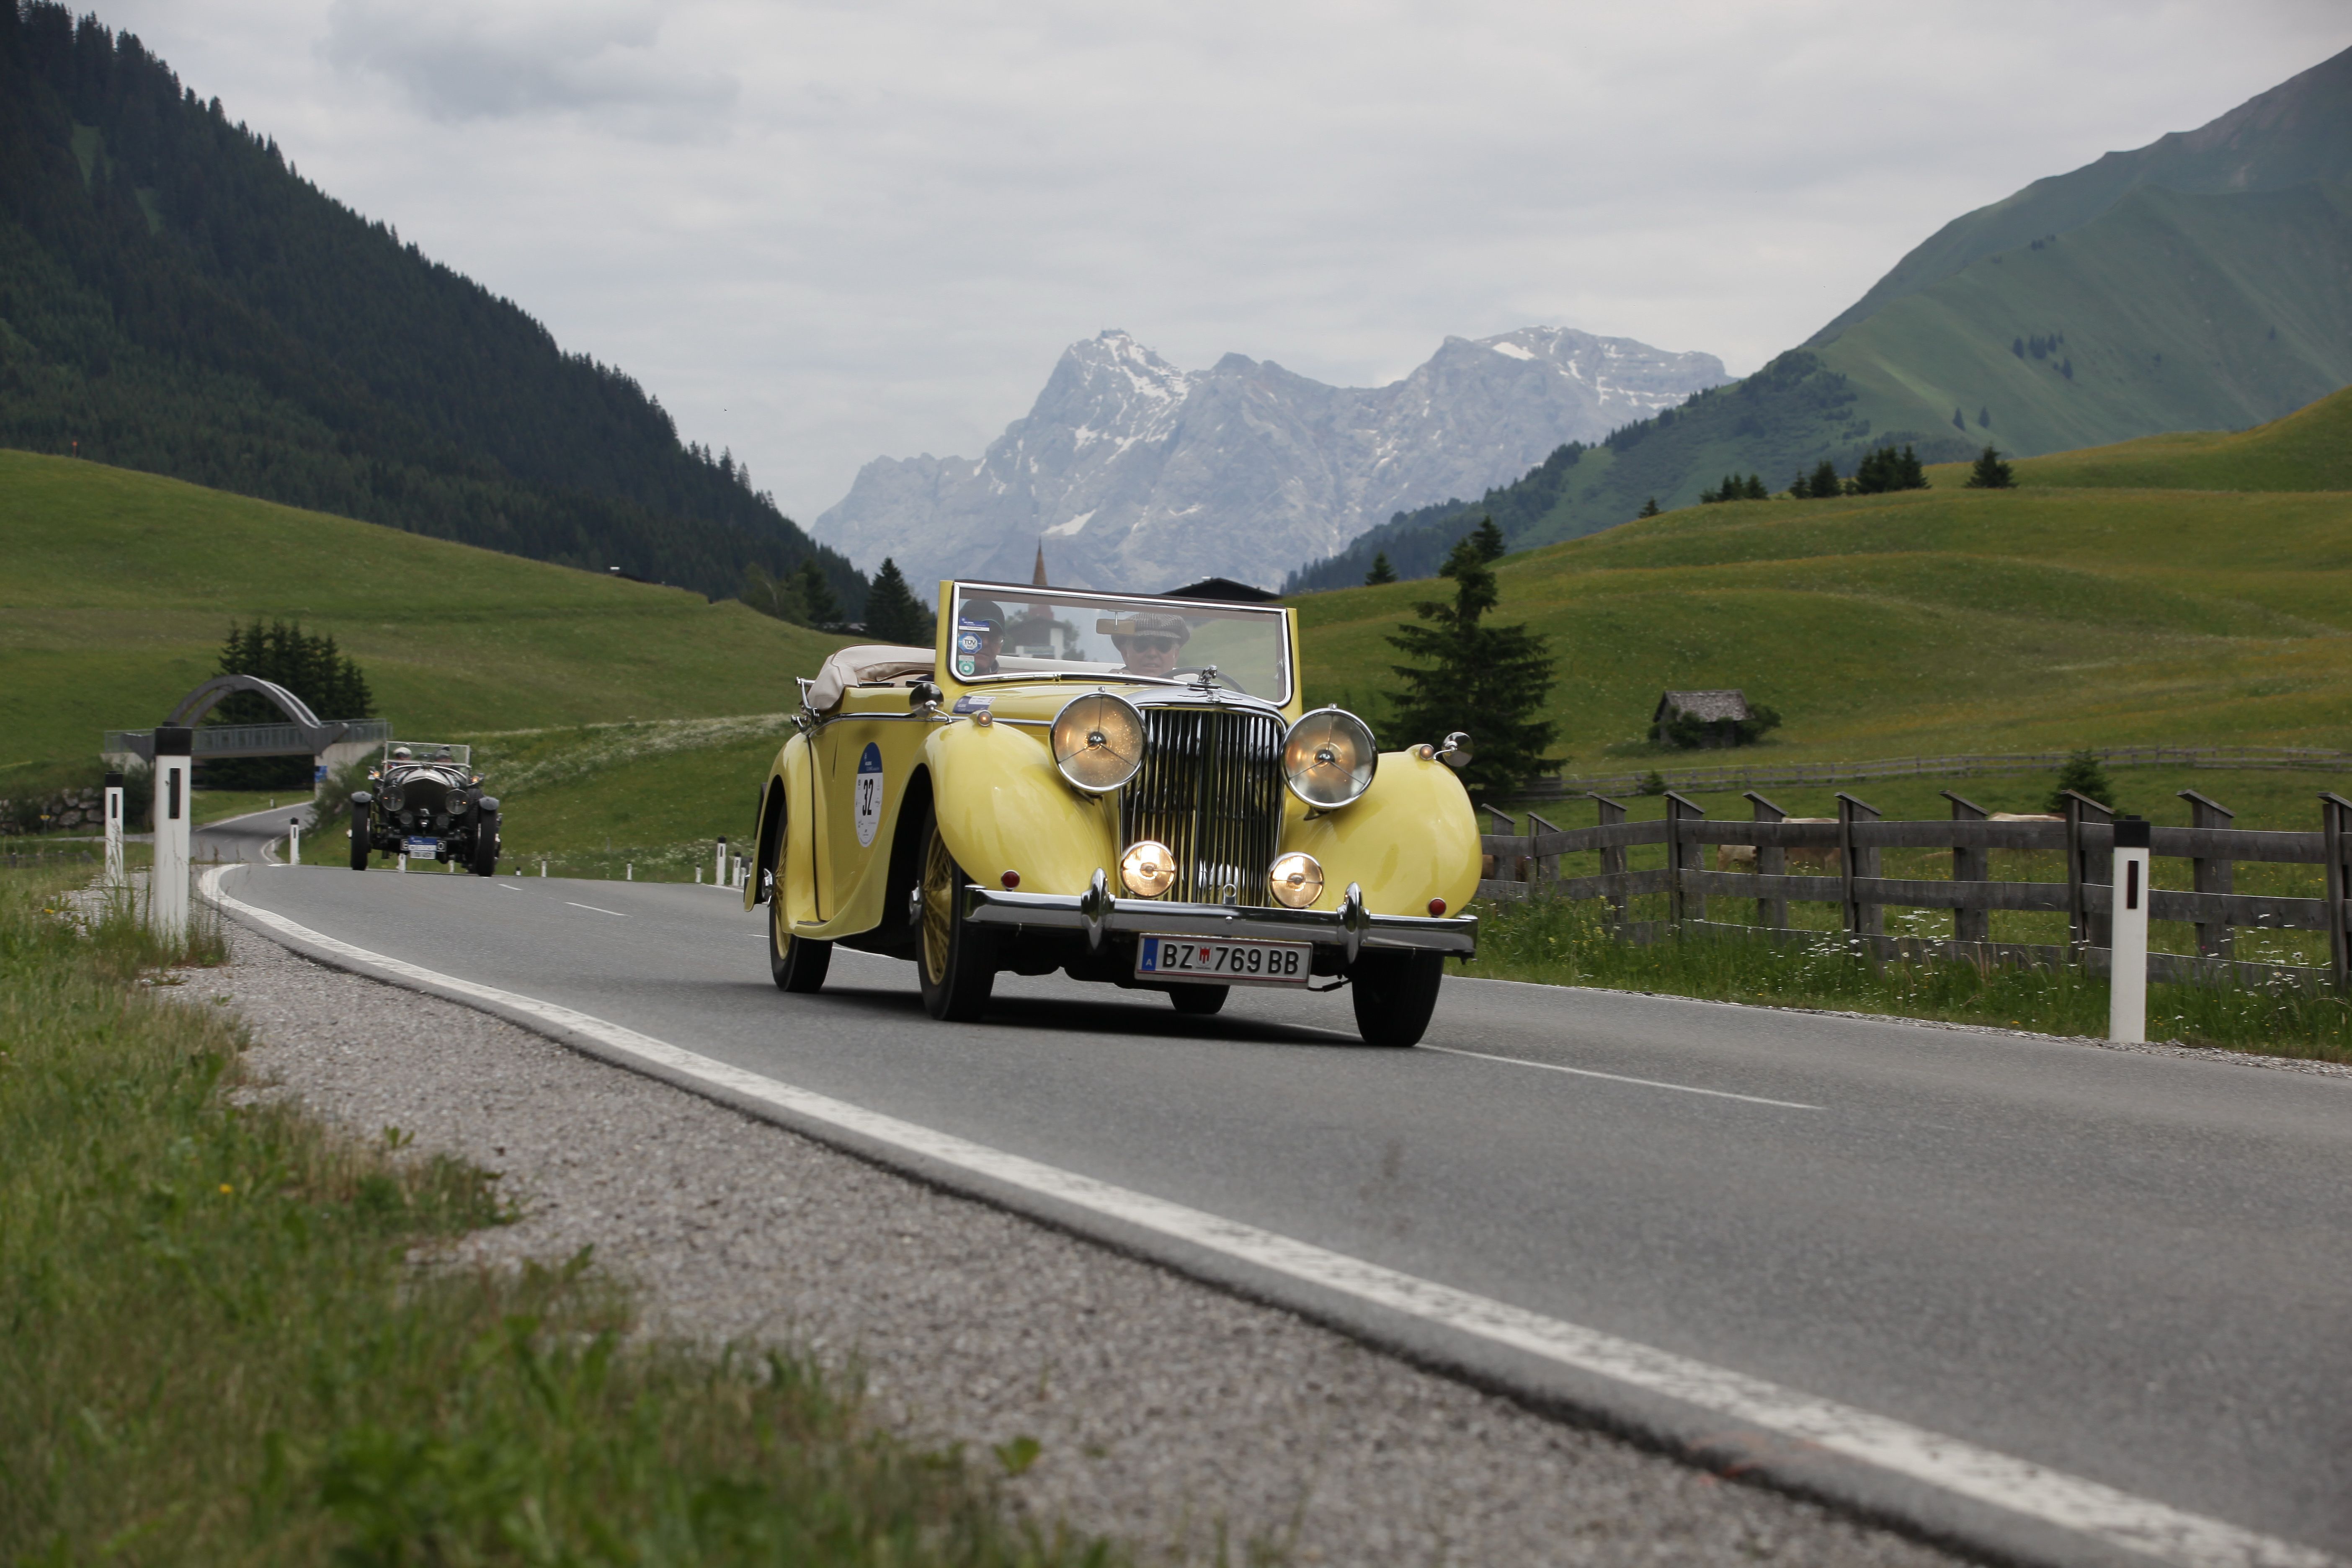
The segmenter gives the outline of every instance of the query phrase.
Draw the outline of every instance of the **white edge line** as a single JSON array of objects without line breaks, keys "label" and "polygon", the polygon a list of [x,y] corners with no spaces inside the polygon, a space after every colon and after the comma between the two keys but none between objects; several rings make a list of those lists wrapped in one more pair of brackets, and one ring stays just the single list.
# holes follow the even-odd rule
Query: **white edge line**
[{"label": "white edge line", "polygon": [[223,908],[354,963],[532,1016],[666,1070],[871,1140],[1396,1312],[1775,1432],[1913,1480],[2181,1568],[2347,1568],[2345,1559],[1763,1380],[1537,1313],[801,1089],[564,1006],[451,976],[356,947],[220,892],[226,865],[205,872],[201,892]]},{"label": "white edge line", "polygon": [[1423,1044],[1417,1049],[1570,1074],[1628,1084],[1782,1108],[1819,1110],[1825,1107],[1627,1076],[1545,1062]]},{"label": "white edge line", "polygon": [[564,900],[569,906],[603,913],[618,918],[630,918],[626,913],[620,911],[614,911],[570,900]]}]

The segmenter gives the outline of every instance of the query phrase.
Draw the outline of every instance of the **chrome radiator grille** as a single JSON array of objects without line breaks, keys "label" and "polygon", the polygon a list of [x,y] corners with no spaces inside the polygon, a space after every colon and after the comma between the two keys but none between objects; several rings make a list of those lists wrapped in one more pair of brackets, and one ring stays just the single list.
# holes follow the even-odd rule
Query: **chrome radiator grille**
[{"label": "chrome radiator grille", "polygon": [[1230,895],[1242,906],[1270,905],[1266,877],[1278,843],[1283,797],[1280,755],[1284,727],[1279,716],[1249,710],[1143,708],[1147,742],[1143,764],[1121,792],[1120,811],[1124,843],[1153,838],[1171,848],[1178,877],[1166,897],[1176,902],[1223,902]]}]

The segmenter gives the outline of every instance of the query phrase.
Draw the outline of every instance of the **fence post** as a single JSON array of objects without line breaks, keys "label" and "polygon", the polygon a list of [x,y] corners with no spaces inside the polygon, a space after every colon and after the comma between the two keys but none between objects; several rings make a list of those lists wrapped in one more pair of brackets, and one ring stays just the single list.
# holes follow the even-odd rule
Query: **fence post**
[{"label": "fence post", "polygon": [[2084,830],[2086,825],[2097,825],[2113,820],[2111,808],[2073,790],[2063,791],[2065,803],[2065,825],[2070,944],[2078,950],[2107,945],[2107,921],[2095,918],[2088,911],[2084,889],[2091,878]]},{"label": "fence post", "polygon": [[[1628,810],[1622,802],[1588,791],[1589,797],[1596,804],[1597,826],[1605,826],[1623,823]],[[1623,877],[1628,869],[1628,850],[1622,845],[1599,851],[1601,869],[1603,875]],[[1629,903],[1620,883],[1620,890],[1607,895],[1613,925],[1621,936],[1628,921]]]},{"label": "fence post", "polygon": [[[2228,895],[2233,891],[2233,861],[2224,858],[2192,857],[2193,889],[2198,892]],[[2182,790],[2177,795],[2190,804],[2193,829],[2228,829],[2235,814],[2193,790]],[[2206,956],[2228,959],[2233,955],[2233,929],[2225,918],[2217,922],[2198,921],[2196,928],[2199,952]]]},{"label": "fence post", "polygon": [[160,726],[153,731],[153,853],[149,889],[148,924],[160,941],[173,947],[184,940],[189,911],[192,800],[192,729],[181,726]]},{"label": "fence post", "polygon": [[[1990,880],[1990,849],[1982,847],[1967,847],[1956,845],[1953,850],[1952,879],[1956,882],[1982,882]],[[1990,942],[1990,910],[1982,909],[1954,909],[1954,941],[1984,943]],[[1950,803],[1952,821],[1986,821],[1990,815],[1984,808],[1949,790],[1938,792]]]},{"label": "fence post", "polygon": [[[1549,881],[1556,883],[1559,878],[1559,854],[1531,857],[1528,875],[1530,882]],[[1559,826],[1529,810],[1527,814],[1528,831],[1531,838],[1539,827],[1543,832],[1556,834],[1562,831]]]},{"label": "fence post", "polygon": [[2323,807],[2325,895],[2327,909],[2329,960],[2333,982],[2338,990],[2352,989],[2352,943],[2347,943],[2347,885],[2345,864],[2347,813],[2352,813],[2352,803],[2330,791],[2320,795]]},{"label": "fence post", "polygon": [[2134,1044],[2146,1039],[2146,1002],[2150,894],[2148,883],[2150,829],[2147,819],[2126,816],[2115,823],[2112,876],[2109,1039]]},{"label": "fence post", "polygon": [[121,772],[110,772],[105,774],[103,794],[105,878],[108,887],[120,888],[125,884],[123,857],[123,818],[124,776]]},{"label": "fence post", "polygon": [[[1759,877],[1784,875],[1786,870],[1786,848],[1780,845],[1758,845],[1756,852],[1756,868]],[[1759,923],[1777,931],[1787,929],[1787,900],[1779,898],[1766,899],[1759,896],[1758,902]],[[1759,794],[1750,790],[1743,796],[1751,803],[1754,821],[1760,823],[1777,823],[1785,819],[1787,812]]]},{"label": "fence post", "polygon": [[1875,847],[1863,848],[1856,844],[1854,830],[1856,824],[1879,820],[1881,814],[1874,807],[1842,791],[1835,795],[1838,802],[1841,873],[1844,927],[1850,935],[1871,938],[1870,952],[1874,960],[1878,955],[1877,939],[1884,933],[1883,905],[1863,900],[1856,885],[1857,879],[1879,876],[1879,852]]},{"label": "fence post", "polygon": [[1705,894],[1686,885],[1690,881],[1691,858],[1700,847],[1685,839],[1683,824],[1706,817],[1704,807],[1671,790],[1665,795],[1669,828],[1667,843],[1669,878],[1670,920],[1678,929],[1685,920],[1703,921],[1706,918]]}]

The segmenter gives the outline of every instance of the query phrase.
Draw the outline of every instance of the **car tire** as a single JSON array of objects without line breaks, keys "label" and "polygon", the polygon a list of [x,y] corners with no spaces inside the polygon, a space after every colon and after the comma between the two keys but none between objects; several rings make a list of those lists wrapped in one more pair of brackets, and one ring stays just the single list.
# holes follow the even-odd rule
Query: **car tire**
[{"label": "car tire", "polygon": [[350,842],[350,865],[352,869],[363,871],[369,868],[371,855],[369,808],[363,805],[354,805],[352,810]]},{"label": "car tire", "polygon": [[1367,1045],[1392,1048],[1412,1047],[1422,1038],[1432,1017],[1444,975],[1444,955],[1438,952],[1376,951],[1363,952],[1349,971],[1354,1011],[1360,1034]]},{"label": "car tire", "polygon": [[1171,987],[1169,993],[1170,999],[1176,1011],[1187,1016],[1207,1016],[1216,1015],[1226,1002],[1231,987],[1226,985],[1189,984]]},{"label": "car tire", "polygon": [[487,878],[495,876],[499,828],[499,813],[477,811],[469,868],[477,875]]},{"label": "car tire", "polygon": [[995,971],[992,934],[966,923],[958,893],[967,879],[945,844],[934,815],[927,824],[920,875],[920,927],[918,936],[918,971],[925,1007],[933,1019],[967,1023],[978,1019],[991,996]]},{"label": "car tire", "polygon": [[825,980],[834,946],[831,942],[796,936],[789,929],[782,889],[777,889],[770,897],[771,972],[777,988],[790,994],[813,994],[820,991]]}]

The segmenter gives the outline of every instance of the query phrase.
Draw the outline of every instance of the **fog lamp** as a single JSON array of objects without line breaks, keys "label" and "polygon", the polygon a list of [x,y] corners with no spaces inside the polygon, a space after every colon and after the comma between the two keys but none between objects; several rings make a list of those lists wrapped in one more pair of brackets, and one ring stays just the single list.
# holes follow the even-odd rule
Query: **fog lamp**
[{"label": "fog lamp", "polygon": [[1168,890],[1175,878],[1174,856],[1166,846],[1152,840],[1142,840],[1131,846],[1121,858],[1119,871],[1121,883],[1129,891],[1140,897],[1158,897]]},{"label": "fog lamp", "polygon": [[1286,907],[1302,909],[1312,906],[1319,897],[1324,886],[1324,875],[1318,862],[1311,856],[1297,851],[1278,856],[1269,871],[1269,889],[1276,900]]}]

